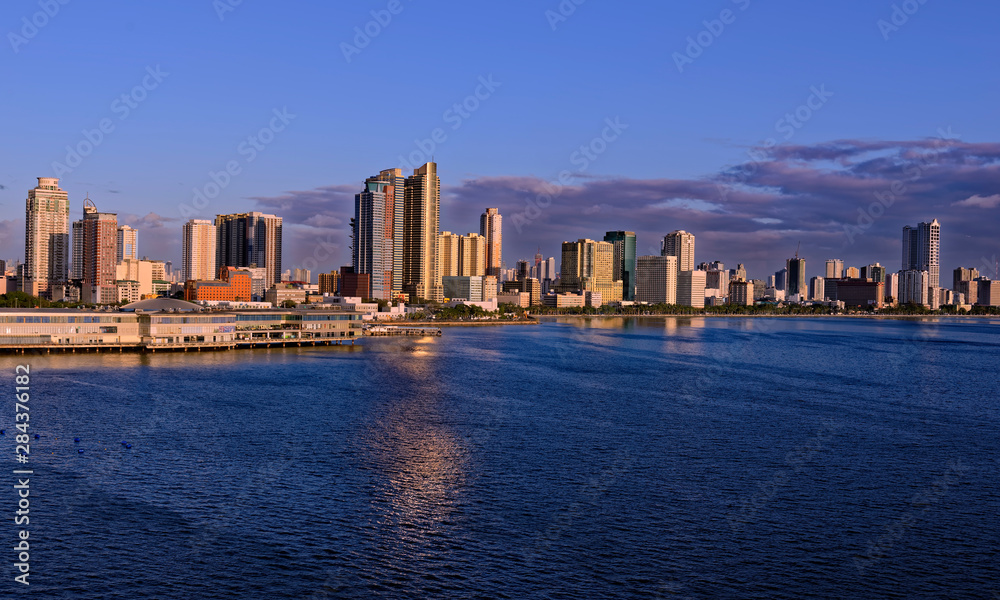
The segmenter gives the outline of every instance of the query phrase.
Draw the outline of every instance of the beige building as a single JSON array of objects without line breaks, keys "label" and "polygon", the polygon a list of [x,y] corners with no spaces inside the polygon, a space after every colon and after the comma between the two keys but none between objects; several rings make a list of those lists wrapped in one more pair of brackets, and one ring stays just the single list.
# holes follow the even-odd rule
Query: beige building
[{"label": "beige building", "polygon": [[413,303],[420,299],[439,302],[443,300],[443,291],[438,249],[440,214],[440,180],[437,174],[437,165],[433,162],[429,162],[414,171],[414,175],[405,179],[404,202],[403,289]]},{"label": "beige building", "polygon": [[37,188],[28,191],[25,213],[25,257],[22,290],[28,294],[51,299],[52,287],[66,284],[68,280],[70,243],[69,230],[69,204],[68,193],[58,187],[59,179],[39,177]]},{"label": "beige building", "polygon": [[480,235],[485,238],[486,246],[486,275],[499,277],[502,264],[502,218],[498,208],[489,208],[481,215],[480,226]]},{"label": "beige building", "polygon": [[439,263],[441,267],[441,277],[456,277],[461,275],[460,268],[460,236],[451,232],[444,232],[440,234],[439,243]]},{"label": "beige building", "polygon": [[466,236],[460,236],[459,243],[459,257],[460,255],[459,275],[464,276],[483,276],[487,274],[487,255],[488,249],[485,237],[475,233],[470,233]]},{"label": "beige building", "polygon": [[[219,270],[223,267],[247,268],[254,267],[265,269],[265,287],[270,287],[282,281],[282,241],[283,219],[274,215],[257,212],[235,214],[217,215],[215,221],[216,232],[215,269]],[[209,279],[217,279],[214,273]]]},{"label": "beige building", "polygon": [[704,308],[705,304],[705,298],[706,272],[699,270],[694,270],[690,271],[682,271],[679,275],[678,280],[677,303],[680,305],[698,308]]},{"label": "beige building", "polygon": [[591,291],[600,293],[603,303],[622,301],[623,294],[623,281],[613,279],[614,265],[614,246],[611,242],[596,241],[589,239],[580,239],[575,242],[562,242],[562,260],[560,280],[560,290],[564,292]]},{"label": "beige building", "polygon": [[753,283],[743,280],[734,280],[729,282],[729,296],[728,300],[729,304],[745,306],[750,306],[754,304]]},{"label": "beige building", "polygon": [[649,255],[637,257],[636,278],[636,301],[654,304],[664,303],[673,305],[677,303],[677,256],[657,256]]},{"label": "beige building", "polygon": [[182,232],[182,280],[212,280],[217,279],[216,251],[217,237],[216,226],[209,220],[192,219],[183,225]]},{"label": "beige building", "polygon": [[126,259],[137,259],[137,230],[127,225],[123,225],[118,228],[117,238],[116,261],[119,263]]},{"label": "beige building", "polygon": [[666,256],[673,256],[677,257],[677,266],[678,272],[689,271],[693,271],[695,267],[695,235],[683,230],[677,230],[665,236],[661,248],[661,255]]}]

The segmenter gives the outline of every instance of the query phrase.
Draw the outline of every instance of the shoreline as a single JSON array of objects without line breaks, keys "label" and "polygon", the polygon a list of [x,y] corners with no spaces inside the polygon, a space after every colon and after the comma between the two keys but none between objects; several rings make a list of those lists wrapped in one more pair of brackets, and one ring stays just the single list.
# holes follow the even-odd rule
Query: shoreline
[{"label": "shoreline", "polygon": [[[534,318],[529,320],[518,320],[506,321],[502,320],[490,321],[407,321],[405,326],[423,327],[428,326],[440,327],[455,326],[492,326],[515,325],[536,325],[540,322]],[[404,326],[400,323],[392,322],[384,322],[385,325],[395,325]]]},{"label": "shoreline", "polygon": [[941,318],[954,319],[979,319],[984,318],[1000,320],[1000,315],[871,315],[849,314],[838,315],[826,314],[693,314],[662,314],[640,315],[601,315],[568,314],[564,315],[540,315],[533,318],[540,319],[583,318],[846,318],[869,319],[937,319]]}]

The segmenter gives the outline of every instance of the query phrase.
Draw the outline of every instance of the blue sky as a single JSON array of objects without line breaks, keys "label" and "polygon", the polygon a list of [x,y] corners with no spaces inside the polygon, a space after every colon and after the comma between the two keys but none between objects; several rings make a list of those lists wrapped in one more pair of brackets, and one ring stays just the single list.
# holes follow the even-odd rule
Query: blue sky
[{"label": "blue sky", "polygon": [[[366,176],[397,165],[440,129],[433,151],[445,188],[441,228],[464,233],[478,229],[478,215],[487,204],[508,215],[503,258],[510,264],[535,252],[558,256],[559,242],[622,228],[638,231],[640,252],[652,252],[662,234],[681,228],[698,234],[697,259],[745,263],[757,277],[779,269],[801,239],[811,274],[818,274],[823,260],[837,256],[859,266],[876,260],[898,269],[900,227],[936,217],[943,222],[943,271],[998,254],[992,225],[997,223],[1000,81],[995,77],[1000,6],[978,2],[803,2],[738,0],[693,3],[574,1],[479,3],[422,0],[271,3],[229,0],[162,3],[50,0],[52,16],[40,17],[44,1],[9,0],[2,10],[0,124],[0,257],[23,256],[23,201],[38,176],[60,176],[77,214],[87,192],[99,207],[140,228],[140,254],[180,261],[180,226],[187,217],[259,209],[286,217],[285,265],[327,270],[346,263],[351,197]],[[904,182],[906,190],[857,235],[846,232],[894,180]],[[68,164],[66,146],[79,146],[103,120],[110,131],[79,164],[60,174],[54,163]],[[573,152],[605,132],[607,118],[627,126],[588,160]],[[525,202],[564,170],[572,176],[537,214]],[[195,208],[193,189],[209,190],[229,164],[234,172],[218,195]],[[281,128],[254,152],[247,139],[274,123]],[[851,142],[815,161],[808,151],[837,140]],[[947,153],[931,143],[941,131],[952,132]],[[727,169],[749,162],[742,181],[726,175]],[[356,45],[356,28],[378,34]],[[778,147],[747,155],[771,137]],[[919,172],[904,169],[922,153]],[[465,101],[473,109],[461,114],[452,107]],[[346,60],[344,43],[359,49]]]}]

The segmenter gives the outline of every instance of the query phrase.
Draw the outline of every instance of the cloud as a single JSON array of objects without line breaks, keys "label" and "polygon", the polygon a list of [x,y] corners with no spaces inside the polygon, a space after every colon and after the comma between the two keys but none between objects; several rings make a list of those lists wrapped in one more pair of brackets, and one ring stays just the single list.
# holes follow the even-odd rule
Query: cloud
[{"label": "cloud", "polygon": [[984,208],[997,208],[1000,204],[1000,194],[994,194],[994,195],[986,197],[975,195],[961,201],[953,203],[953,206],[973,207]]}]

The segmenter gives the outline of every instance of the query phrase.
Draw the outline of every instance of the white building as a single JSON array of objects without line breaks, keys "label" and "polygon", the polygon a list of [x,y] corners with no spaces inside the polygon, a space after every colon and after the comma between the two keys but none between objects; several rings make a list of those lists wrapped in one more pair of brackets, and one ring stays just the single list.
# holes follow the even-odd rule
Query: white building
[{"label": "white building", "polygon": [[658,256],[648,255],[637,257],[636,266],[636,301],[656,304],[663,303],[672,305],[677,303],[678,282],[677,271],[677,256]]},{"label": "white building", "polygon": [[678,279],[677,290],[677,304],[687,306],[698,308],[704,308],[705,304],[705,294],[706,272],[698,270],[687,270],[680,272]]},{"label": "white building", "polygon": [[182,274],[183,280],[214,280],[218,277],[216,260],[217,228],[210,220],[191,219],[183,226],[182,249]]}]

